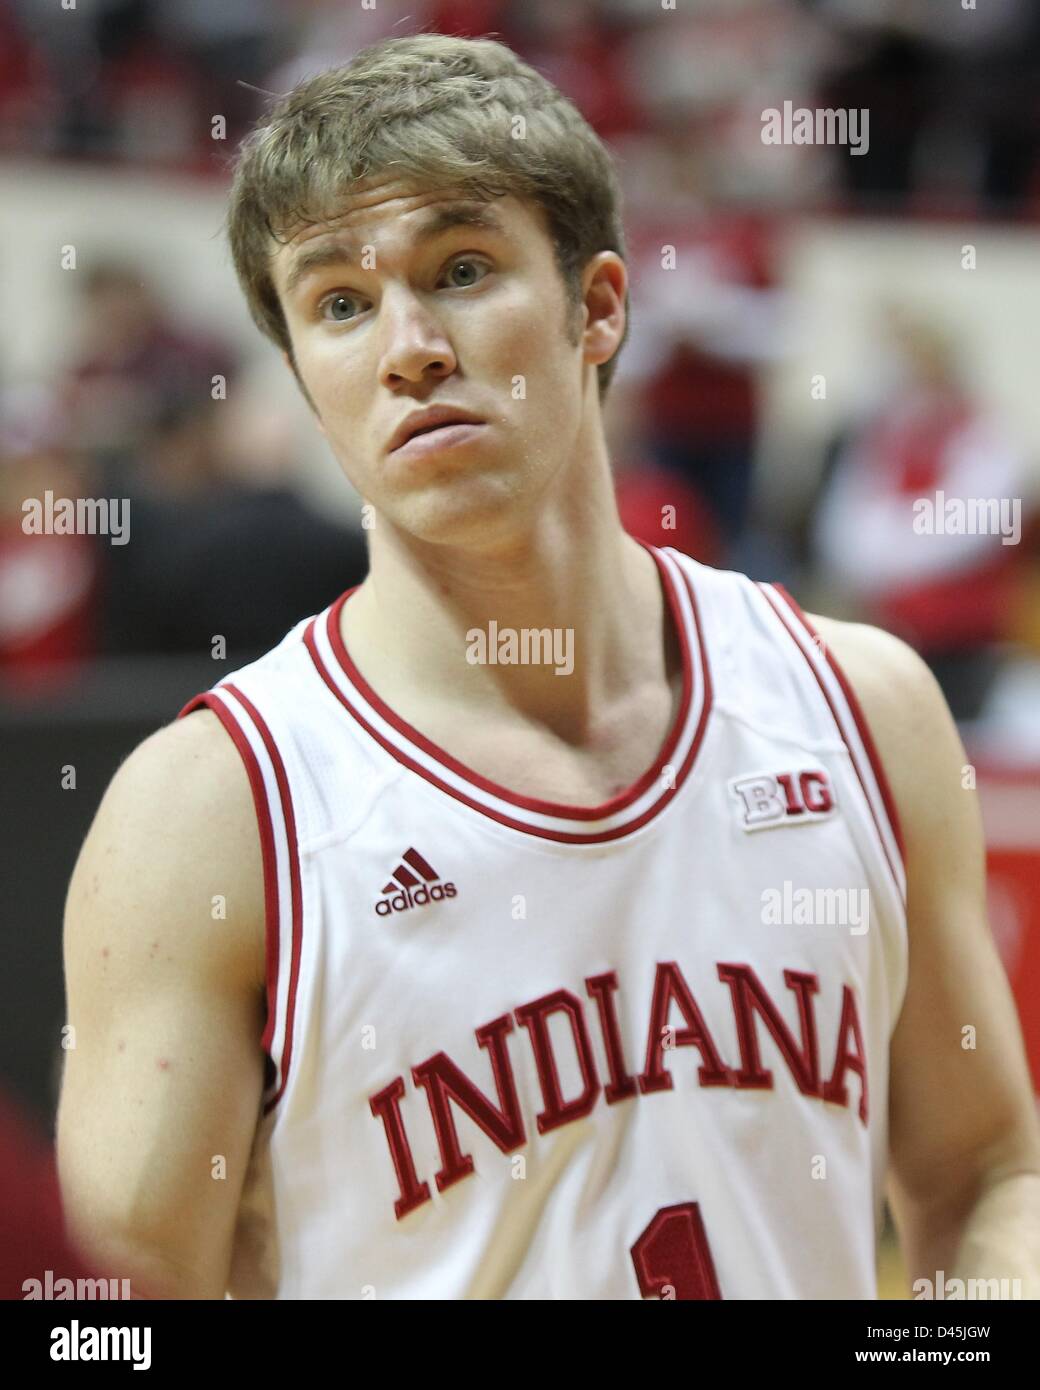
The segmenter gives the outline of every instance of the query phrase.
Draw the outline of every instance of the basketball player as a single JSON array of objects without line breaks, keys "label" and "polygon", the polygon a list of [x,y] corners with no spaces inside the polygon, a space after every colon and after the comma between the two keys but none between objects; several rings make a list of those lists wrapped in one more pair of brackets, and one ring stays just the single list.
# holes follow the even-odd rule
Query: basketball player
[{"label": "basketball player", "polygon": [[914,652],[882,632],[804,615],[787,593],[624,535],[614,503],[601,407],[626,326],[626,270],[614,171],[596,136],[551,86],[497,43],[428,36],[384,42],[285,97],[240,151],[229,216],[235,265],[257,322],[280,347],[338,461],[371,510],[367,580],[197,699],[125,761],[104,798],[70,884],[66,933],[69,1020],[76,1028],[59,1111],[59,1160],[71,1224],[102,1270],[169,1297],[383,1298],[875,1298],[875,1235],[890,1193],[912,1276],[1003,1277],[1038,1292],[1040,1140],[1017,1017],[985,920],[983,842],[975,794],[961,788],[965,754],[936,684]]}]

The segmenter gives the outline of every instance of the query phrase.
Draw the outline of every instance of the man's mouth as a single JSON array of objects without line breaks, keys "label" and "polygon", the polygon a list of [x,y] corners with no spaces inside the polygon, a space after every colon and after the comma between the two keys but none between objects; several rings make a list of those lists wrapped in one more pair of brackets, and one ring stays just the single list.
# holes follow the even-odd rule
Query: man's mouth
[{"label": "man's mouth", "polygon": [[392,451],[394,456],[405,454],[417,456],[455,447],[469,442],[485,428],[484,423],[457,420],[439,425],[431,426],[415,432],[402,444]]},{"label": "man's mouth", "polygon": [[415,411],[400,424],[390,442],[388,453],[410,445],[413,440],[427,435],[445,432],[460,426],[481,426],[484,422],[471,413],[456,407],[438,405]]}]

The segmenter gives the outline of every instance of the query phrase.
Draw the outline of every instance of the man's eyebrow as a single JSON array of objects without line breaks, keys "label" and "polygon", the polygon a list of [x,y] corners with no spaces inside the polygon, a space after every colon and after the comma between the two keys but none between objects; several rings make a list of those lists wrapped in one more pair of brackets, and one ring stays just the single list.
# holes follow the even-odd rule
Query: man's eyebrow
[{"label": "man's eyebrow", "polygon": [[[465,226],[506,235],[506,228],[497,213],[485,204],[477,202],[460,202],[435,209],[417,228],[414,235],[415,244],[425,243],[458,226]],[[337,264],[349,265],[357,259],[357,240],[348,233],[341,233],[332,240],[308,250],[301,251],[293,261],[286,280],[285,296],[290,296],[303,280],[316,271]]]}]

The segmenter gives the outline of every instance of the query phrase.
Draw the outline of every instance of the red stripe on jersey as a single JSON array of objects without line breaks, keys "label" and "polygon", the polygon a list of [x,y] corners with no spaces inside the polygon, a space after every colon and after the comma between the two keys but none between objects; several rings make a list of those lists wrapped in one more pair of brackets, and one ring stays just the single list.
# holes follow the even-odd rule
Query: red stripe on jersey
[{"label": "red stripe on jersey", "polygon": [[892,831],[905,866],[906,850],[898,808],[894,796],[867,719],[855,691],[829,645],[823,641],[800,606],[782,584],[774,584],[774,588],[780,593],[816,643],[820,645],[827,661],[839,682],[848,703],[873,769]]},{"label": "red stripe on jersey", "polygon": [[[242,759],[250,782],[260,837],[264,883],[265,919],[265,954],[267,1018],[261,1039],[262,1048],[270,1056],[277,1023],[277,1008],[280,959],[280,905],[274,826],[260,764],[240,725],[223,700],[212,691],[193,697],[178,714],[179,719],[201,707],[212,710],[230,736]],[[267,1114],[284,1092],[292,1050],[292,1029],[299,964],[302,920],[299,866],[294,814],[284,766],[266,724],[250,701],[231,684],[218,688],[232,693],[255,725],[269,755],[277,784],[283,817],[287,830],[287,852],[290,871],[290,895],[292,906],[292,947],[285,1033],[276,1093],[263,1107]]]},{"label": "red stripe on jersey", "polygon": [[[898,820],[886,777],[864,716],[843,673],[839,673],[836,661],[790,595],[779,584],[772,586],[781,595],[814,641],[823,645],[828,663],[839,680],[874,772],[894,837],[905,865],[905,856]],[[879,818],[858,758],[849,740],[844,724],[832,698],[813,662],[802,646],[786,617],[769,601],[765,585],[759,583],[769,607],[789,635],[811,670],[824,696],[862,787],[877,831],[880,844],[901,898],[904,897],[898,874],[887,845]]]},{"label": "red stripe on jersey", "polygon": [[[367,704],[407,741],[472,785],[500,800],[537,814],[580,821],[598,820],[617,813],[638,799],[658,778],[660,764],[668,764],[685,726],[693,694],[693,674],[687,634],[671,576],[653,549],[647,545],[659,569],[666,598],[681,645],[683,673],[683,695],[677,715],[655,763],[631,786],[617,796],[595,807],[576,807],[525,796],[495,783],[461,763],[394,712],[366,682],[350,656],[342,639],[340,617],[343,605],[353,591],[348,591],[336,601],[330,612],[327,630],[333,653],[351,685],[356,688]],[[425,770],[422,775],[434,780]]]},{"label": "red stripe on jersey", "polygon": [[[291,910],[291,954],[284,1037],[281,1059],[281,1077],[277,1091],[264,1107],[265,1116],[277,1103],[286,1088],[291,1062],[296,999],[300,966],[302,934],[302,894],[296,823],[288,781],[283,762],[267,724],[250,700],[232,683],[224,687],[235,696],[249,715],[260,734],[274,771],[286,830],[286,844],[289,866]],[[265,1034],[265,1046],[269,1047],[273,1036],[273,1023],[270,1019]]]},{"label": "red stripe on jersey", "polygon": [[[659,566],[681,645],[684,675],[684,694],[674,725],[657,760],[636,784],[610,801],[593,808],[573,807],[526,797],[503,788],[464,766],[397,716],[366,684],[347,653],[339,631],[339,613],[353,589],[341,596],[327,613],[327,628],[331,646],[348,680],[382,717],[411,742],[475,787],[525,810],[571,820],[597,820],[625,808],[659,778],[684,730],[692,699],[693,675],[688,636],[670,575],[652,547],[648,548]],[[325,665],[314,635],[317,617],[305,628],[304,641],[317,671],[332,694],[361,727],[395,759],[451,797],[507,827],[555,842],[581,844],[608,842],[634,832],[660,812],[681,788],[701,747],[713,704],[713,686],[696,595],[687,572],[678,566],[690,600],[701,663],[704,692],[703,705],[689,751],[671,786],[665,787],[656,801],[635,819],[610,830],[582,834],[537,826],[507,815],[449,784],[408,754],[404,748],[378,731],[343,694]]]},{"label": "red stripe on jersey", "polygon": [[199,708],[208,708],[215,714],[232,740],[242,759],[250,784],[259,831],[263,866],[265,912],[265,943],[267,1020],[260,1043],[268,1054],[276,1020],[279,943],[279,902],[274,830],[261,769],[252,748],[237,721],[221,699],[211,691],[197,696],[186,704],[176,717],[181,718]]}]

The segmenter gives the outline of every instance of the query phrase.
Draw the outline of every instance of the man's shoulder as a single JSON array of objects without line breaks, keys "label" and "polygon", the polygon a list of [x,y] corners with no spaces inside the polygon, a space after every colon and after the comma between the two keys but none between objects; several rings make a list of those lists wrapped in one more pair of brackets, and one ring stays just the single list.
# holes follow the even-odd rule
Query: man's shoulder
[{"label": "man's shoulder", "polygon": [[246,972],[261,982],[264,911],[263,867],[252,789],[241,757],[215,714],[204,709],[162,727],[139,744],[118,768],[103,797],[74,872],[69,898],[103,909],[107,921],[132,902],[136,907],[133,918],[177,920],[181,939],[195,944],[211,935],[218,896],[228,905],[223,918],[232,928],[221,935]]},{"label": "man's shoulder", "polygon": [[[164,929],[182,948],[193,969],[238,978],[251,989],[262,987],[264,976],[264,885],[262,860],[251,788],[240,757],[215,715],[204,710],[157,730],[134,749],[117,770],[102,799],[74,869],[66,906],[66,950],[70,953],[104,941],[131,971],[143,962],[144,937],[162,937]],[[215,920],[225,929],[214,934]]]},{"label": "man's shoulder", "polygon": [[152,804],[177,804],[182,810],[211,817],[239,800],[234,793],[237,780],[232,774],[241,770],[241,759],[215,711],[201,706],[166,724],[138,744],[120,766],[109,788],[110,792],[116,789],[124,800],[142,799]]},{"label": "man's shoulder", "polygon": [[228,873],[237,873],[236,864],[241,862],[256,834],[252,790],[240,755],[214,711],[202,708],[157,730],[134,749],[118,768],[102,800],[96,821],[114,833],[129,854],[132,846],[181,869],[218,859],[228,860]]},{"label": "man's shoulder", "polygon": [[888,780],[908,842],[920,838],[921,828],[927,826],[931,836],[940,807],[954,804],[956,792],[963,798],[966,757],[957,727],[937,679],[921,656],[905,641],[882,629],[866,624],[843,621],[816,614],[805,615],[819,636],[824,656],[840,671],[865,720]]},{"label": "man's shoulder", "polygon": [[806,619],[818,635],[822,652],[844,674],[872,727],[892,737],[916,734],[948,710],[945,699],[934,675],[920,654],[906,642],[888,631],[868,624],[841,620],[807,612]]}]

